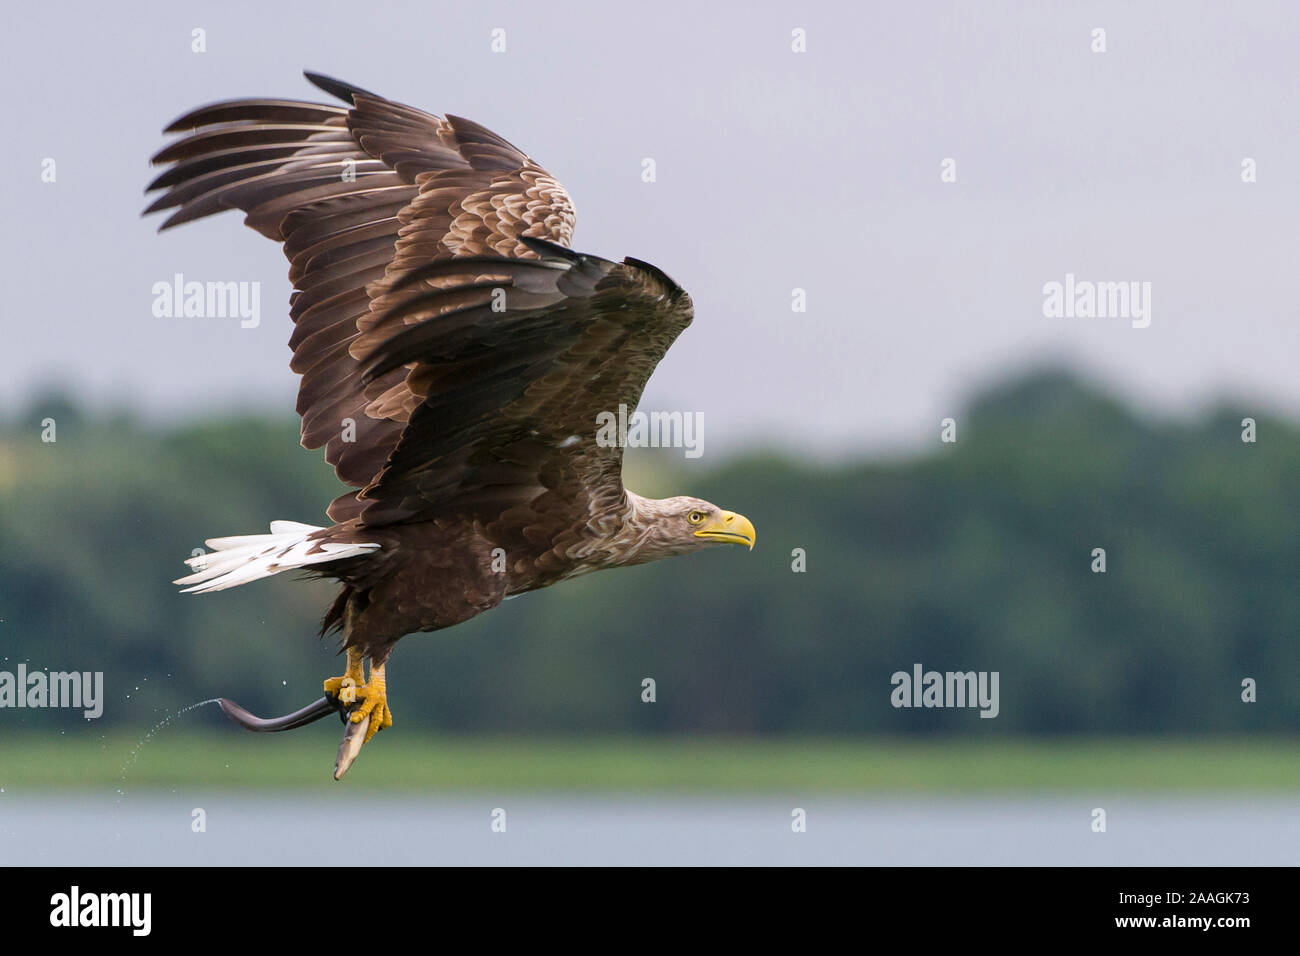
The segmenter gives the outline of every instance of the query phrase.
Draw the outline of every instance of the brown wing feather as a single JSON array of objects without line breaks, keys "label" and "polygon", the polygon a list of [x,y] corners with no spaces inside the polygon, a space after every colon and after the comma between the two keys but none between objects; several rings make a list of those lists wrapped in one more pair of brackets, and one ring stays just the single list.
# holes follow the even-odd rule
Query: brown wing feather
[{"label": "brown wing feather", "polygon": [[635,406],[652,371],[694,314],[689,296],[659,270],[631,259],[616,263],[534,241],[526,243],[544,252],[542,261],[475,256],[434,263],[412,272],[390,291],[396,305],[376,318],[365,362],[365,376],[381,381],[399,369],[409,369],[406,385],[421,401],[382,472],[359,495],[365,524],[381,524],[454,514],[477,517],[515,560],[530,563],[537,570],[559,569],[588,524],[623,513],[622,448],[597,444],[597,414]]},{"label": "brown wing feather", "polygon": [[[302,418],[302,443],[309,448],[326,446],[326,458],[343,481],[357,488],[370,484],[395,448],[420,397],[411,392],[401,368],[364,385],[354,343],[392,304],[388,290],[410,271],[440,259],[491,252],[503,256],[535,256],[517,238],[528,235],[568,244],[574,224],[572,205],[562,186],[516,148],[479,125],[458,118],[435,116],[329,78],[307,74],[313,83],[349,103],[351,108],[279,99],[236,100],[202,107],[174,121],[166,131],[188,134],[159,152],[153,162],[170,165],[148,188],[165,190],[146,212],[174,209],[163,229],[234,207],[245,212],[247,225],[283,244],[295,290],[291,299],[293,370],[302,375],[297,406]],[[334,520],[346,520],[360,509],[351,492],[337,499],[329,510]]]}]

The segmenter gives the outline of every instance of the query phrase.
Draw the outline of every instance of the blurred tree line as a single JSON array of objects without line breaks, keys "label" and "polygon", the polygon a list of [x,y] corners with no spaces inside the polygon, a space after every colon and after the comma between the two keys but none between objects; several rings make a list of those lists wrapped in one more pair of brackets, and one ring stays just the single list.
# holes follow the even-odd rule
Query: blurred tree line
[{"label": "blurred tree line", "polygon": [[[1294,504],[1300,472],[1300,434],[1292,423],[1259,417],[1257,443],[1241,441],[1243,409],[1221,409],[1190,424],[1148,420],[1062,372],[1042,372],[986,392],[958,420],[958,440],[921,456],[899,461],[828,465],[757,452],[713,468],[640,452],[628,484],[649,494],[694,493],[751,516],[760,534],[752,555],[734,547],[589,577],[520,598],[453,630],[406,638],[395,651],[389,684],[398,726],[453,731],[580,733],[1211,733],[1300,730],[1300,588],[1300,516]],[[170,583],[205,537],[263,531],[273,517],[318,523],[339,485],[317,454],[297,447],[297,419],[209,421],[168,430],[145,427],[130,417],[91,414],[49,396],[0,425],[0,668],[105,671],[104,724],[148,724],[193,701],[224,694],[266,715],[294,709],[319,695],[321,679],[341,671],[341,658],[314,633],[335,586],[283,576],[212,595],[183,595]],[[927,669],[1000,672],[1000,716],[981,721],[976,710],[893,709],[890,675],[917,662]],[[6,727],[81,723],[75,712],[10,711]],[[1241,702],[1244,678],[1258,681],[1258,703]],[[56,442],[40,440],[45,418],[56,419]],[[1094,573],[1094,548],[1106,549],[1106,573]],[[655,680],[655,703],[642,702],[643,679]],[[793,571],[795,548],[806,553],[806,571]]]}]

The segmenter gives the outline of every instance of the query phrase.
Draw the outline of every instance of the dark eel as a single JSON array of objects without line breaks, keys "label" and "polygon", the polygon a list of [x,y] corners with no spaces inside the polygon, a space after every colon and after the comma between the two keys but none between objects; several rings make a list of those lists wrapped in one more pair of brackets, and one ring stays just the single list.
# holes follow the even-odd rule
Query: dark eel
[{"label": "dark eel", "polygon": [[355,723],[350,720],[351,707],[342,703],[339,698],[326,695],[311,704],[294,712],[276,718],[259,718],[230,699],[220,697],[217,701],[220,708],[227,717],[247,730],[255,732],[279,732],[296,729],[312,723],[332,713],[338,713],[345,727],[334,770],[334,780],[340,779],[349,768],[359,752],[369,725],[369,717]]}]

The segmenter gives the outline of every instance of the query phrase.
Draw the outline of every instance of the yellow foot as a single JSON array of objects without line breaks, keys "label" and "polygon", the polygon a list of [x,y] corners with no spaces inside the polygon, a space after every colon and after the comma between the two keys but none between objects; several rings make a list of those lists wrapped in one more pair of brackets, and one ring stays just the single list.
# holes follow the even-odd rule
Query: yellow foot
[{"label": "yellow foot", "polygon": [[323,683],[324,691],[326,695],[337,699],[345,705],[354,703],[357,698],[357,689],[360,682],[357,678],[349,675],[327,679]]},{"label": "yellow foot", "polygon": [[350,647],[347,651],[347,667],[344,676],[327,679],[323,682],[324,692],[327,696],[337,699],[347,706],[353,703],[357,700],[357,688],[364,683],[363,655]]},{"label": "yellow foot", "polygon": [[385,682],[382,676],[378,677],[372,672],[371,680],[361,687],[355,689],[355,694],[358,704],[351,712],[349,719],[355,725],[368,718],[369,722],[363,743],[368,743],[373,736],[381,730],[392,726],[392,715],[387,703]]}]

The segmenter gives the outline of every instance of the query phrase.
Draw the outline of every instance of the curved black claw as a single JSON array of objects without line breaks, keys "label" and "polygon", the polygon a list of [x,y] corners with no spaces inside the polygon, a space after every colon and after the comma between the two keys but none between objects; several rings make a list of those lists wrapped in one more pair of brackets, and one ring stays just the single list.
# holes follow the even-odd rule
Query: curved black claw
[{"label": "curved black claw", "polygon": [[221,698],[217,701],[222,712],[233,721],[248,730],[255,732],[278,732],[296,729],[314,722],[334,712],[343,713],[344,705],[336,698],[327,695],[299,710],[283,716],[274,718],[259,718],[229,699]]}]

